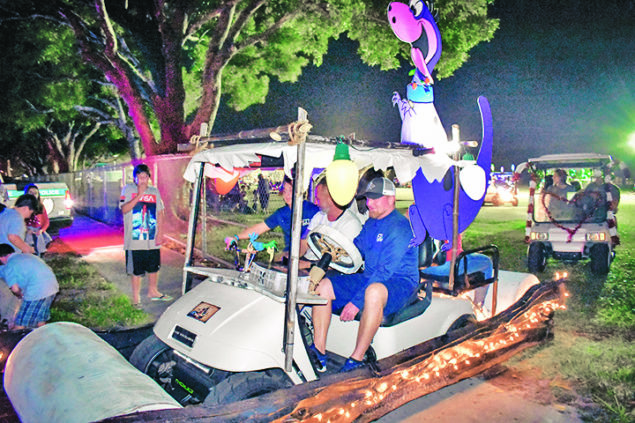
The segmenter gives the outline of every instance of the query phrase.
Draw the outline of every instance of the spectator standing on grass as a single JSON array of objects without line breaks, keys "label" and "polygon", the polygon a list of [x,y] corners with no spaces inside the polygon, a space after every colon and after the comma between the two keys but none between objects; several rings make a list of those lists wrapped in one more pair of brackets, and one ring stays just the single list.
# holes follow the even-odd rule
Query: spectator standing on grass
[{"label": "spectator standing on grass", "polygon": [[24,241],[26,233],[26,227],[25,220],[30,218],[38,207],[38,201],[33,195],[27,194],[22,194],[16,201],[14,207],[5,209],[0,215],[0,243],[9,244],[14,250],[32,254],[35,253],[34,248],[30,246]]},{"label": "spectator standing on grass", "polygon": [[22,302],[14,320],[12,329],[36,328],[44,325],[50,319],[50,307],[59,289],[57,280],[51,268],[40,258],[31,254],[16,253],[11,245],[4,243],[0,245],[0,262],[3,266],[3,277],[11,290]]},{"label": "spectator standing on grass", "polygon": [[160,246],[163,240],[163,214],[164,206],[158,189],[150,184],[150,170],[146,164],[138,164],[133,171],[134,183],[128,184],[123,188],[119,204],[121,210],[124,217],[124,249],[126,253],[126,271],[131,277],[133,305],[140,307],[141,302],[140,297],[141,279],[146,273],[148,276],[148,288],[147,297],[152,301],[169,301],[173,299],[171,296],[163,294],[158,290],[158,274],[160,267]]},{"label": "spectator standing on grass", "polygon": [[52,240],[48,233],[46,232],[50,225],[50,221],[46,209],[43,204],[40,195],[39,189],[36,185],[31,183],[24,188],[24,193],[33,195],[38,200],[38,210],[36,210],[30,218],[26,219],[27,231],[25,241],[35,249],[35,254],[39,256],[46,252],[47,246]]}]

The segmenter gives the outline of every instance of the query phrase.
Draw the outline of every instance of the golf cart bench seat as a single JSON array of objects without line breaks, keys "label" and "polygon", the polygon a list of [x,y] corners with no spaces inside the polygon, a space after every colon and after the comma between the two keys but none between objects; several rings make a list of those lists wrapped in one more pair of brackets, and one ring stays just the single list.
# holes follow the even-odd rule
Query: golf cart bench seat
[{"label": "golf cart bench seat", "polygon": [[[455,274],[460,275],[455,278],[454,290],[449,290],[449,276],[450,262],[440,266],[420,268],[420,281],[419,288],[410,298],[406,306],[395,313],[383,317],[380,327],[390,327],[422,314],[429,306],[432,300],[432,290],[455,296],[462,292],[492,283],[498,276],[499,250],[493,245],[465,251],[458,255]],[[425,242],[420,245],[420,263],[425,263]],[[359,321],[361,317],[361,311],[354,319]],[[338,316],[342,310],[338,310],[333,312]],[[484,254],[479,254],[484,252],[491,254],[492,258]],[[466,269],[468,277],[467,283],[465,277]]]},{"label": "golf cart bench seat", "polygon": [[[497,278],[498,271],[499,253],[498,248],[493,245],[483,247],[464,251],[458,255],[455,265],[455,277],[453,289],[450,289],[449,283],[450,275],[451,261],[448,261],[442,265],[436,266],[432,266],[420,269],[420,274],[422,279],[431,281],[434,291],[456,296],[463,292],[491,283]],[[488,255],[481,253],[488,253]]]},{"label": "golf cart bench seat", "polygon": [[[408,320],[421,314],[429,307],[432,297],[432,282],[425,280],[420,283],[419,288],[416,292],[412,294],[407,303],[408,305],[394,313],[383,317],[380,327],[390,327],[402,322]],[[360,321],[362,313],[359,311],[354,320]],[[342,310],[334,310],[333,313],[339,316]]]},{"label": "golf cart bench seat", "polygon": [[[408,304],[398,311],[389,315],[383,316],[382,322],[380,327],[390,327],[402,322],[408,320],[421,314],[429,307],[432,299],[432,291],[433,285],[431,280],[421,279],[418,289],[412,294],[407,303]],[[427,248],[423,244],[419,247],[420,251],[419,257],[420,263],[424,254],[421,249]],[[354,319],[359,321],[361,318],[361,312],[359,312]],[[334,314],[339,315],[342,310],[335,310]]]}]

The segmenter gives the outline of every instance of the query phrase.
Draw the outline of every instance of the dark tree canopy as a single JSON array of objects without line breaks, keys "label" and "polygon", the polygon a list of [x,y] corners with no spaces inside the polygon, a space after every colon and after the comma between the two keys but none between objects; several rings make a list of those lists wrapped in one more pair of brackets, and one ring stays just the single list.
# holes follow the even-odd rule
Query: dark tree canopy
[{"label": "dark tree canopy", "polygon": [[0,142],[2,146],[1,159],[10,161],[13,170],[26,174],[63,172],[75,170],[105,155],[129,150],[127,145],[116,141],[122,138],[113,121],[117,115],[124,115],[113,108],[117,101],[116,89],[105,82],[100,72],[82,61],[75,51],[73,32],[68,28],[46,20],[11,20],[0,26],[0,40],[5,48],[2,53],[3,66],[0,70],[0,84],[3,88],[3,101],[0,105]]},{"label": "dark tree canopy", "polygon": [[[320,65],[330,39],[344,34],[359,42],[359,55],[365,63],[385,70],[399,67],[400,61],[409,60],[409,47],[394,36],[388,25],[385,12],[389,1],[331,0],[182,0],[176,2],[158,0],[23,0],[19,2],[4,2],[0,12],[4,19],[44,19],[71,28],[81,57],[96,68],[113,84],[124,101],[147,155],[172,153],[198,131],[203,122],[213,126],[222,93],[229,105],[239,111],[255,103],[264,103],[272,76],[283,82],[294,82],[308,64]],[[487,6],[493,0],[438,0],[435,5],[444,42],[444,52],[436,70],[436,78],[448,77],[467,60],[469,50],[480,42],[491,39],[499,21],[487,18]]]}]

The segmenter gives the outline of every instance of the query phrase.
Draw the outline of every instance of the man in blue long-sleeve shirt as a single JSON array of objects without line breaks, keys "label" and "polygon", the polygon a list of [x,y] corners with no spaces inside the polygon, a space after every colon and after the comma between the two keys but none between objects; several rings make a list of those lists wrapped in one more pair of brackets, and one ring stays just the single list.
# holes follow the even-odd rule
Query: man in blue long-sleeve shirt
[{"label": "man in blue long-sleeve shirt", "polygon": [[328,300],[327,304],[313,307],[314,343],[310,348],[320,363],[319,371],[325,371],[326,361],[325,351],[327,334],[330,323],[332,311],[341,309],[340,317],[341,321],[352,321],[361,309],[362,314],[355,349],[341,371],[348,371],[360,366],[366,352],[381,323],[383,316],[393,314],[406,305],[407,301],[416,290],[419,280],[417,249],[408,248],[412,233],[408,220],[395,210],[395,185],[387,178],[375,178],[368,185],[365,194],[369,211],[369,218],[354,243],[365,258],[364,272],[351,275],[337,275],[321,281],[317,289],[318,294]]}]

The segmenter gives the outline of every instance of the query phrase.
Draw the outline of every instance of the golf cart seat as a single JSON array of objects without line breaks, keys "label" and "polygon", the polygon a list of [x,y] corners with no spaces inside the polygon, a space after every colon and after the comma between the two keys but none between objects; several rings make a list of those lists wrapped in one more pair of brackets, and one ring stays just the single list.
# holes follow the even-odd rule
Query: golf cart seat
[{"label": "golf cart seat", "polygon": [[449,285],[451,261],[448,261],[442,265],[428,267],[420,270],[420,274],[423,279],[431,281],[434,291],[441,292],[449,295],[456,296],[465,291],[489,284],[498,278],[498,274],[499,252],[497,247],[492,245],[464,251],[458,255],[455,265],[455,276],[454,285],[451,290]]},{"label": "golf cart seat", "polygon": [[[420,280],[419,289],[411,296],[406,306],[394,313],[383,317],[380,327],[390,327],[402,322],[406,321],[423,313],[429,306],[431,302],[433,285],[431,281],[425,280]],[[360,312],[357,317],[361,316]]]}]

